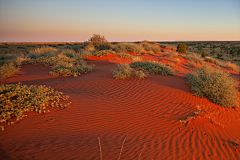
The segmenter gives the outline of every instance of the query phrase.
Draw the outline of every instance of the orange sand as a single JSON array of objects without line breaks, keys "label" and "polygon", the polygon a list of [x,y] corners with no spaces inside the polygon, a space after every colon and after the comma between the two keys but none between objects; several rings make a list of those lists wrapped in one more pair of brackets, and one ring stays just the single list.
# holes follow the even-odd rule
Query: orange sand
[{"label": "orange sand", "polygon": [[[67,95],[71,95],[69,99],[72,103],[69,107],[64,109],[50,108],[51,113],[43,114],[38,114],[35,112],[27,112],[27,116],[18,123],[10,126],[3,124],[6,130],[0,133],[0,151],[1,159],[65,159],[100,160],[98,136],[101,138],[102,155],[104,160],[118,159],[122,143],[126,135],[129,134],[125,142],[120,160],[128,160],[137,159],[141,153],[141,159],[147,160],[168,159],[198,159],[202,160],[211,159],[240,159],[240,113],[235,109],[229,109],[213,104],[206,99],[196,97],[191,93],[191,89],[183,75],[190,72],[190,68],[184,65],[185,59],[180,59],[179,70],[175,76],[148,75],[147,79],[139,79],[135,77],[123,80],[114,80],[111,71],[116,67],[115,63],[123,62],[125,60],[111,55],[99,57],[92,57],[86,62],[95,64],[97,69],[76,78],[70,77],[54,77],[49,75],[50,67],[46,67],[42,65],[23,65],[21,70],[16,75],[4,80],[0,81],[2,83],[16,83],[21,82],[27,85],[42,85],[51,86]],[[186,124],[178,122],[194,114],[197,105],[210,107],[204,109],[206,114],[191,120]],[[147,54],[142,59],[162,61],[168,63],[167,59],[157,55],[151,55]],[[234,75],[239,78],[240,75]]]}]

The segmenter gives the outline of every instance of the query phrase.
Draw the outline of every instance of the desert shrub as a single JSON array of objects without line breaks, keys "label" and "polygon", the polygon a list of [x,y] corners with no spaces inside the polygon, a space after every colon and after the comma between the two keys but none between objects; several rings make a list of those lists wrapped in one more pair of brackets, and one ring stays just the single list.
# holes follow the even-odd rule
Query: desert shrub
[{"label": "desert shrub", "polygon": [[144,51],[143,49],[140,53],[141,55],[145,55],[146,53],[145,49]]},{"label": "desert shrub", "polygon": [[142,57],[138,56],[135,56],[131,59],[134,61],[142,61]]},{"label": "desert shrub", "polygon": [[236,64],[229,62],[226,63],[226,68],[234,70],[238,72],[239,72],[239,66],[236,65]]},{"label": "desert shrub", "polygon": [[117,64],[117,68],[113,71],[113,77],[116,79],[124,79],[130,77],[133,71],[133,69],[128,65],[130,64]]},{"label": "desert shrub", "polygon": [[204,59],[207,55],[208,56],[207,52],[205,51],[202,52],[202,56]]},{"label": "desert shrub", "polygon": [[66,55],[68,57],[73,58],[76,54],[77,53],[73,50],[69,49],[65,49],[61,51],[60,54]]},{"label": "desert shrub", "polygon": [[57,76],[61,75],[65,77],[74,76],[72,77],[77,77],[82,74],[80,73],[85,73],[90,71],[93,70],[94,66],[92,63],[92,65],[88,65],[85,61],[81,61],[83,62],[75,64],[73,63],[63,62],[59,62],[54,65],[52,69],[54,70],[49,72],[51,73],[50,74],[54,76]]},{"label": "desert shrub", "polygon": [[80,54],[80,58],[85,59],[89,57],[93,56],[93,52],[86,50],[82,51],[78,54]]},{"label": "desert shrub", "polygon": [[230,74],[219,69],[215,69],[210,66],[208,66],[204,65],[204,66],[198,68],[192,73],[186,75],[186,78],[191,86],[193,92],[195,96],[202,97],[206,96],[209,100],[217,104],[222,105],[222,106],[231,108],[231,106],[234,107],[238,107],[238,85],[237,80],[231,77]]},{"label": "desert shrub", "polygon": [[105,44],[99,44],[98,49],[99,50],[107,50],[112,49],[112,45],[108,43],[103,43]]},{"label": "desert shrub", "polygon": [[204,63],[204,59],[199,55],[198,55],[195,53],[189,53],[191,54],[181,55],[180,54],[181,57],[186,59],[191,63],[198,63],[203,64]]},{"label": "desert shrub", "polygon": [[146,78],[147,77],[145,73],[142,71],[135,71],[135,75],[140,78]]},{"label": "desert shrub", "polygon": [[187,47],[184,43],[180,43],[182,44],[179,44],[177,48],[177,52],[185,54],[186,52]]},{"label": "desert shrub", "polygon": [[208,62],[213,63],[221,67],[225,67],[224,68],[226,67],[226,63],[222,61],[220,61],[214,58],[210,57],[205,57],[205,61]]},{"label": "desert shrub", "polygon": [[[58,102],[65,100],[69,98],[69,96],[63,96],[62,92],[55,91],[49,87],[41,86],[43,85],[37,86],[32,86],[23,85],[20,83],[18,84],[1,84],[0,87],[0,121],[1,123],[5,123],[9,125],[14,123],[13,120],[9,121],[9,119],[16,117],[16,121],[26,116],[22,113],[29,111],[34,111],[38,113],[46,113],[50,111],[45,108],[49,106],[54,107],[67,107],[71,102],[67,104],[61,104]],[[4,130],[4,128],[0,126],[0,129]]]},{"label": "desert shrub", "polygon": [[162,63],[154,61],[135,61],[131,63],[130,62],[130,67],[134,67],[138,69],[139,70],[149,70],[147,71],[151,74],[155,74],[168,75],[168,74],[173,75],[174,73],[174,71],[169,67]]},{"label": "desert shrub", "polygon": [[95,46],[91,44],[88,45],[83,48],[86,50],[87,50],[91,51],[96,50]]},{"label": "desert shrub", "polygon": [[152,52],[156,53],[160,52],[160,47],[159,47],[155,45],[151,45],[147,43],[145,44],[144,42],[143,46],[145,50],[150,51],[154,51]]},{"label": "desert shrub", "polygon": [[14,64],[17,66],[21,66],[23,61],[27,60],[28,59],[21,56],[19,56],[14,60]]},{"label": "desert shrub", "polygon": [[179,64],[180,63],[180,59],[178,58],[176,58],[175,60],[174,58],[174,62]]},{"label": "desert shrub", "polygon": [[76,52],[78,52],[85,47],[82,45],[78,45],[76,44],[72,46],[71,49],[72,49]]},{"label": "desert shrub", "polygon": [[66,57],[68,56],[61,54],[56,55],[58,56],[48,57],[40,57],[36,59],[36,62],[39,62],[45,65],[45,66],[50,65],[54,65],[58,63],[59,62],[75,63],[77,63],[78,60],[74,58]]},{"label": "desert shrub", "polygon": [[119,52],[124,52],[128,51],[133,52],[139,54],[143,51],[143,49],[141,45],[139,45],[132,43],[118,43],[120,44],[116,45],[114,49]]},{"label": "desert shrub", "polygon": [[113,54],[122,58],[134,59],[132,58],[137,57],[127,53],[121,53],[117,52]]},{"label": "desert shrub", "polygon": [[163,55],[165,57],[171,57],[172,58],[177,56],[178,54],[176,52],[170,51],[165,51]]},{"label": "desert shrub", "polygon": [[90,39],[87,41],[95,43],[96,44],[106,43],[107,41],[104,36],[102,36],[98,34],[93,34],[92,38],[91,36]]},{"label": "desert shrub", "polygon": [[105,55],[107,55],[111,53],[114,53],[114,51],[110,50],[102,50],[98,51],[92,52],[94,57],[95,56],[101,57]]},{"label": "desert shrub", "polygon": [[40,57],[43,56],[39,53],[35,53],[34,52],[27,54],[27,57],[35,59]]},{"label": "desert shrub", "polygon": [[16,72],[20,70],[20,68],[15,66],[14,62],[8,62],[10,63],[6,63],[2,66],[0,66],[0,79],[4,79],[8,77]]},{"label": "desert shrub", "polygon": [[45,53],[54,52],[58,51],[58,49],[51,47],[47,46],[43,46],[45,47],[38,48],[34,50],[33,50],[29,52],[36,53]]}]

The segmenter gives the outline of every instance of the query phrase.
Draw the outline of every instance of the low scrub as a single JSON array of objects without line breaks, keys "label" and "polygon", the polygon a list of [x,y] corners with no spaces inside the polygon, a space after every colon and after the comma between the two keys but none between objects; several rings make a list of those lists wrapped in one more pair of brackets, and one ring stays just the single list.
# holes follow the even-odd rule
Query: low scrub
[{"label": "low scrub", "polygon": [[192,54],[180,55],[181,57],[186,59],[191,63],[196,63],[203,64],[204,63],[204,59],[199,55],[198,55],[195,53],[190,53]]},{"label": "low scrub", "polygon": [[85,61],[79,62],[81,63],[75,63],[77,64],[73,63],[66,62],[60,61],[62,62],[59,62],[52,67],[53,71],[50,71],[50,74],[54,76],[58,76],[71,77],[69,76],[77,77],[81,75],[83,73],[89,72],[89,71],[93,70],[94,66],[92,63],[92,65],[88,65]]},{"label": "low scrub", "polygon": [[[9,125],[14,123],[13,118],[16,118],[16,122],[17,121],[28,115],[23,115],[23,113],[29,111],[34,111],[38,113],[46,113],[50,111],[45,108],[49,106],[54,107],[67,107],[71,102],[67,104],[62,104],[58,103],[65,100],[69,98],[69,96],[63,96],[62,92],[55,91],[49,87],[41,86],[43,85],[37,86],[32,86],[23,85],[20,83],[18,84],[1,84],[0,87],[0,121],[1,123],[5,123]],[[4,130],[3,126],[0,126],[0,130]]]},{"label": "low scrub", "polygon": [[120,44],[116,45],[114,49],[118,52],[124,52],[128,51],[133,52],[139,54],[141,54],[144,50],[141,45],[136,44],[132,43],[118,43]]},{"label": "low scrub", "polygon": [[113,54],[122,58],[132,59],[136,57],[137,56],[134,56],[128,53],[124,53],[120,52],[122,53],[117,52]]},{"label": "low scrub", "polygon": [[113,77],[116,79],[122,79],[129,78],[133,72],[133,69],[128,65],[130,64],[117,64],[117,68],[113,71]]},{"label": "low scrub", "polygon": [[172,58],[178,56],[178,54],[176,52],[172,51],[165,51],[163,55],[165,57],[171,57]]},{"label": "low scrub", "polygon": [[140,78],[145,78],[147,77],[145,73],[142,71],[136,71],[135,69],[131,68],[129,64],[117,64],[117,68],[113,71],[113,77],[116,79],[123,79],[131,77],[132,74],[136,74],[134,75]]},{"label": "low scrub", "polygon": [[210,66],[204,65],[204,66],[197,68],[196,68],[195,72],[186,75],[186,78],[191,86],[193,92],[195,96],[202,97],[206,97],[211,101],[222,106],[231,108],[232,107],[238,107],[238,85],[237,80],[231,77],[230,74],[219,69],[215,69]]},{"label": "low scrub", "polygon": [[14,62],[8,62],[10,63],[6,63],[2,66],[0,66],[0,79],[6,79],[6,78],[20,70],[20,68],[15,65]]},{"label": "low scrub", "polygon": [[46,46],[44,47],[38,48],[34,50],[33,50],[29,52],[36,53],[44,53],[55,52],[59,50],[53,47]]},{"label": "low scrub", "polygon": [[152,52],[156,53],[160,52],[160,47],[155,45],[151,45],[151,44],[146,43],[144,44],[143,45],[144,49],[148,51],[154,51]]},{"label": "low scrub", "polygon": [[226,63],[218,60],[214,58],[206,56],[204,60],[207,62],[213,63],[221,67],[225,67],[224,68],[226,67]]},{"label": "low scrub", "polygon": [[229,62],[226,63],[226,68],[237,71],[238,73],[239,71],[239,66],[236,65],[236,64]]},{"label": "low scrub", "polygon": [[154,74],[169,75],[167,74],[173,75],[174,73],[173,69],[172,69],[168,66],[167,66],[164,64],[159,62],[153,61],[135,61],[130,64],[130,67],[134,67],[138,69],[139,70],[147,70],[150,74]]},{"label": "low scrub", "polygon": [[107,55],[114,52],[115,51],[109,50],[102,50],[98,51],[92,52],[94,57],[95,56],[101,57],[105,55]]}]

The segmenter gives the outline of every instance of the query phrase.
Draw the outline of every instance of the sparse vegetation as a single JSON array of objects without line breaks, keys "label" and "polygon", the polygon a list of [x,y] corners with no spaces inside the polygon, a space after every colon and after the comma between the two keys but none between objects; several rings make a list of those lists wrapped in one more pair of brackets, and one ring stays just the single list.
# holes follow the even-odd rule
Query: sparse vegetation
[{"label": "sparse vegetation", "polygon": [[219,69],[215,69],[210,66],[205,65],[201,67],[200,67],[195,70],[196,71],[185,76],[191,86],[193,92],[195,96],[202,97],[206,96],[209,100],[217,104],[219,104],[225,107],[229,107],[229,108],[233,107],[237,107],[238,109],[238,85],[237,80],[231,77],[230,74]]},{"label": "sparse vegetation", "polygon": [[154,51],[152,52],[156,53],[160,52],[160,47],[156,45],[152,45],[148,43],[143,43],[143,46],[145,50],[150,51]]},{"label": "sparse vegetation", "polygon": [[172,69],[164,64],[159,62],[153,61],[135,61],[131,63],[130,62],[130,67],[134,67],[138,69],[139,70],[147,70],[150,74],[154,74],[169,75],[167,74],[173,75],[174,73],[173,69]]},{"label": "sparse vegetation", "polygon": [[142,53],[144,50],[141,45],[139,45],[132,43],[118,43],[120,44],[116,45],[114,49],[118,52],[124,52],[128,51],[133,52],[138,54],[142,54]]},{"label": "sparse vegetation", "polygon": [[133,72],[133,69],[128,65],[130,64],[117,64],[117,68],[113,71],[113,77],[116,79],[124,79],[130,77]]},{"label": "sparse vegetation", "polygon": [[12,62],[8,62],[10,63],[6,63],[2,66],[0,66],[0,79],[6,79],[6,78],[20,70],[20,68],[15,66],[16,65]]},{"label": "sparse vegetation", "polygon": [[190,64],[191,63],[198,63],[203,64],[204,63],[204,59],[199,55],[198,55],[195,53],[189,53],[191,54],[181,55],[180,56],[188,60]]},{"label": "sparse vegetation", "polygon": [[77,77],[81,75],[81,73],[85,73],[90,71],[93,70],[93,69],[95,65],[91,64],[93,65],[89,65],[84,61],[83,61],[79,63],[70,63],[61,61],[57,63],[52,67],[53,71],[50,71],[50,74],[54,76],[56,76],[63,75],[61,76],[67,77],[72,76],[76,78]]}]

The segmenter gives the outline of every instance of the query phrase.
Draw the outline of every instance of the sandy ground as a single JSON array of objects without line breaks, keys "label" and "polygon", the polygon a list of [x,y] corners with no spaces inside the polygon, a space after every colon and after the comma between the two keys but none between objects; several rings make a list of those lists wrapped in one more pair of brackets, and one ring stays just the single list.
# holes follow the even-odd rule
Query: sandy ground
[{"label": "sandy ground", "polygon": [[[124,144],[121,157],[122,160],[130,160],[139,158],[144,160],[171,159],[240,159],[240,113],[235,109],[230,109],[221,107],[210,102],[206,99],[196,97],[191,93],[191,89],[183,75],[189,73],[191,69],[184,65],[185,60],[181,58],[181,63],[176,67],[178,71],[175,76],[150,75],[145,79],[140,79],[136,77],[132,77],[124,80],[115,80],[112,76],[112,70],[116,67],[115,63],[120,63],[122,59],[110,56],[98,58],[92,57],[87,60],[88,64],[94,63],[97,69],[76,78],[70,77],[54,77],[49,75],[50,67],[46,67],[42,65],[23,65],[20,71],[13,76],[5,80],[0,81],[2,83],[11,83],[15,84],[19,82],[28,85],[44,85],[49,86],[70,96],[69,100],[73,103],[65,109],[49,108],[51,112],[46,114],[39,114],[35,112],[27,112],[28,116],[21,120],[17,123],[9,126],[4,124],[5,131],[0,132],[0,151],[1,159],[14,159],[18,160],[25,159],[67,159],[96,160],[100,159],[100,153],[98,137],[100,137],[102,150],[103,159],[107,160],[118,159],[121,148],[124,138],[128,135]],[[180,123],[180,120],[184,120],[188,117],[194,115],[198,104],[206,112],[201,116],[191,120],[187,123]],[[147,54],[144,59],[163,61],[167,62],[166,58],[160,56]],[[232,74],[239,79],[239,75],[233,72]]]}]

